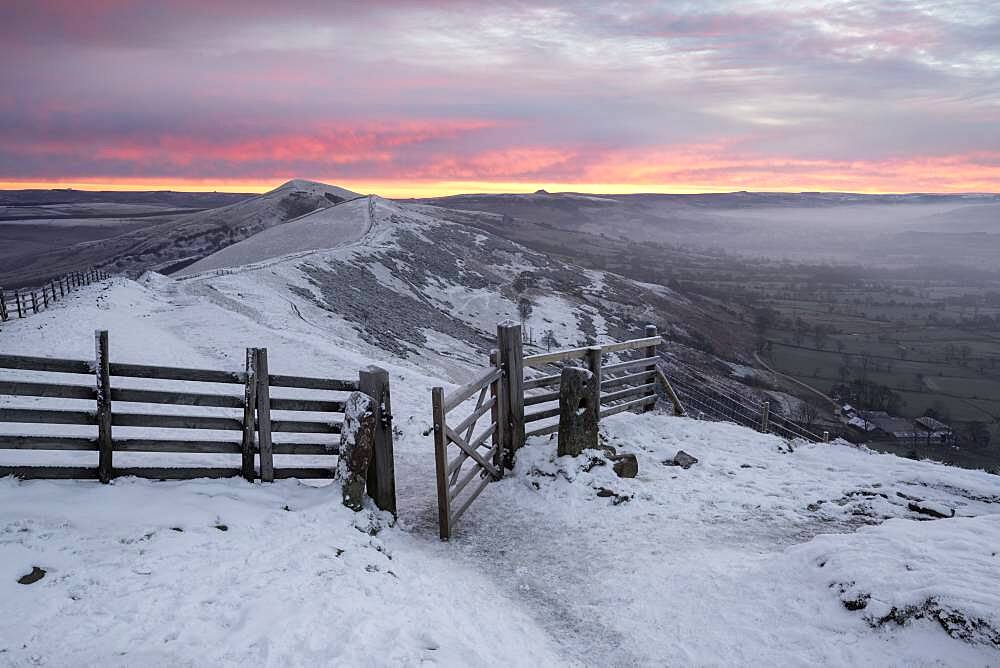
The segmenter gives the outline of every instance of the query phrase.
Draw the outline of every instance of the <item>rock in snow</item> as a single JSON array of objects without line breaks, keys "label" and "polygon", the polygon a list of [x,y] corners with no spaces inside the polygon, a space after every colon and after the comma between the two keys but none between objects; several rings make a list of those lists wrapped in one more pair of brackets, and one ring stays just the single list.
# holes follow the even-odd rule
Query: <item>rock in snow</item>
[{"label": "rock in snow", "polygon": [[955,510],[942,504],[920,500],[916,501],[912,501],[908,504],[908,508],[913,511],[922,514],[928,515],[935,518],[950,518],[955,516]]},{"label": "rock in snow", "polygon": [[679,450],[674,456],[674,457],[663,462],[665,465],[674,466],[679,466],[685,469],[688,469],[699,461],[698,459],[690,455],[683,450]]},{"label": "rock in snow", "polygon": [[620,478],[635,478],[638,473],[638,461],[636,455],[629,453],[622,453],[620,454],[608,454],[608,459],[613,462],[613,470]]}]

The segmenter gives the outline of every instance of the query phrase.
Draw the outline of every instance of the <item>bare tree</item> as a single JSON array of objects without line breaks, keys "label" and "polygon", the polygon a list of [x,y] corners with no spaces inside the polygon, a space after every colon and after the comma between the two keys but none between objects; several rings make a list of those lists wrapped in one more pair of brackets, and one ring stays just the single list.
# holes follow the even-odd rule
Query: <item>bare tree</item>
[{"label": "bare tree", "polygon": [[551,329],[545,331],[542,340],[542,344],[546,346],[549,353],[553,347],[557,347],[559,344],[553,330]]},{"label": "bare tree", "polygon": [[522,296],[519,300],[517,305],[519,314],[522,324],[525,324],[530,317],[533,311],[533,305],[530,299]]},{"label": "bare tree", "polygon": [[812,429],[818,420],[819,414],[819,409],[810,403],[806,402],[801,402],[796,409],[796,420],[808,429]]}]

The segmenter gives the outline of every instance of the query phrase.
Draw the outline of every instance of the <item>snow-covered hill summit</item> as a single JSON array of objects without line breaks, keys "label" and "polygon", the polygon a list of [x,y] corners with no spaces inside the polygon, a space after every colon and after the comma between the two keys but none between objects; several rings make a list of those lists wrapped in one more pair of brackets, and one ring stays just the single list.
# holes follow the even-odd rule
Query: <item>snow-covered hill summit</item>
[{"label": "snow-covered hill summit", "polygon": [[[659,313],[672,313],[682,322],[696,322],[702,315],[698,308],[667,288],[641,284],[607,272],[583,270],[493,235],[437,216],[435,208],[404,205],[373,196],[345,202],[265,231],[207,257],[177,273],[174,290],[179,295],[209,294],[217,301],[225,300],[242,311],[268,311],[259,317],[277,329],[304,327],[335,337],[341,344],[375,356],[388,354],[400,359],[424,358],[424,363],[447,369],[483,364],[498,322],[510,318],[522,320],[533,342],[528,349],[541,349],[542,344],[566,347],[633,337]],[[527,311],[518,310],[521,301],[529,303]]]}]

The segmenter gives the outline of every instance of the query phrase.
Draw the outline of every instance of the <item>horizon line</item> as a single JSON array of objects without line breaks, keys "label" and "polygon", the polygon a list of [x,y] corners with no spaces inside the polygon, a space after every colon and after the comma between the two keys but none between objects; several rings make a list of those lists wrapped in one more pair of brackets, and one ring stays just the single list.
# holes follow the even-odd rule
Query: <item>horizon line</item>
[{"label": "horizon line", "polygon": [[695,184],[666,185],[662,184],[584,183],[540,183],[476,181],[445,181],[410,183],[400,182],[343,182],[318,179],[293,178],[281,180],[216,181],[94,180],[0,180],[0,191],[19,191],[152,192],[225,193],[256,195],[267,193],[293,180],[309,181],[343,188],[362,194],[373,194],[392,199],[411,199],[450,197],[465,195],[514,195],[533,194],[542,191],[552,194],[612,195],[697,195],[746,193],[775,194],[826,194],[892,196],[900,195],[973,196],[1000,195],[1000,192],[969,190],[939,190],[892,191],[873,189],[829,190],[816,187],[764,187],[760,188]]}]

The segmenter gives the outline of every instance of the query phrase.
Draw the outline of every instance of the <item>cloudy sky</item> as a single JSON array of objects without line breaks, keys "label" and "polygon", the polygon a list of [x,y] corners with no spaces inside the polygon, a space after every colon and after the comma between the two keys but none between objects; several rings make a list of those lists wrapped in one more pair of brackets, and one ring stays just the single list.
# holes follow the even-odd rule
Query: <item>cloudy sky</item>
[{"label": "cloudy sky", "polygon": [[955,1],[615,2],[432,1],[237,0],[3,0],[0,11],[0,188],[52,185],[263,190],[296,176],[389,195],[548,189],[617,192],[761,190],[938,191],[1000,191],[1000,5],[994,0]]}]

